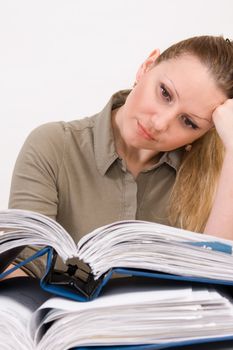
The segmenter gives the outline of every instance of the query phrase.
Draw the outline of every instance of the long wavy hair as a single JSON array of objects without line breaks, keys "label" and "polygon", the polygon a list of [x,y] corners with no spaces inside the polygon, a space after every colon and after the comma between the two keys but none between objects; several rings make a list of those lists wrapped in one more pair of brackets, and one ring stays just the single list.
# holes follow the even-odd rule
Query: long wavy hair
[{"label": "long wavy hair", "polygon": [[[191,151],[184,154],[171,195],[169,207],[169,216],[171,225],[198,232],[203,232],[206,223],[211,210],[224,157],[224,147],[215,129],[216,128],[212,128],[202,137],[193,143]],[[177,58],[184,54],[191,54],[198,58],[208,69],[210,73],[215,80],[216,86],[222,90],[228,98],[233,98],[233,42],[220,36],[198,36],[184,40],[173,45],[163,52],[156,61],[156,64],[166,60]]]}]

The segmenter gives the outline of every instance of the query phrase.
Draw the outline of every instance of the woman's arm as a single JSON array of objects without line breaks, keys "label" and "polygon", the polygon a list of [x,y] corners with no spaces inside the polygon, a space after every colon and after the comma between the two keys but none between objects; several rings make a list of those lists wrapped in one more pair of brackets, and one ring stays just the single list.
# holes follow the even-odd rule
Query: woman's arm
[{"label": "woman's arm", "polygon": [[217,131],[225,147],[225,154],[222,168],[212,209],[204,231],[204,233],[211,234],[228,239],[233,240],[233,99],[229,99],[215,110],[213,114],[213,120]]},{"label": "woman's arm", "polygon": [[[64,145],[65,131],[62,123],[47,123],[37,128],[31,132],[24,144],[20,152],[16,162],[12,178],[11,188],[9,202],[9,208],[24,209],[35,211],[56,219],[58,208],[58,204],[57,181],[62,164]],[[28,274],[40,277],[43,274],[46,263],[46,257],[42,257],[27,264],[24,269]],[[34,247],[26,247],[16,258],[15,263],[22,262],[38,250]],[[20,271],[15,273],[24,273]]]},{"label": "woman's arm", "polygon": [[[18,269],[12,272],[4,278],[2,280],[8,279],[9,278],[18,277],[25,276],[29,276],[28,274],[21,269]],[[13,263],[12,265],[11,263],[6,270],[4,271],[6,271],[14,267]]]}]

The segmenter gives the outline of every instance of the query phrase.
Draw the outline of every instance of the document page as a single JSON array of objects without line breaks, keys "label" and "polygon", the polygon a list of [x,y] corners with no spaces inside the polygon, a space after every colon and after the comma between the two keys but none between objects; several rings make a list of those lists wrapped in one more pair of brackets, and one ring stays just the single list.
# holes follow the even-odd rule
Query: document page
[{"label": "document page", "polygon": [[[38,331],[33,335],[39,349],[51,349],[51,343],[59,350],[63,350],[66,343],[66,349],[76,346],[149,344],[179,341],[201,338],[209,338],[219,336],[233,335],[233,307],[231,301],[216,290],[205,287],[197,287],[162,281],[160,285],[156,286],[152,283],[138,284],[140,278],[133,284],[127,284],[108,289],[104,294],[92,301],[83,303],[59,298],[53,298],[44,303],[39,310],[35,312],[32,318],[38,325],[37,329],[53,321],[51,326],[42,337]],[[59,340],[54,339],[54,334],[59,334]],[[40,316],[44,317],[41,323]]]}]

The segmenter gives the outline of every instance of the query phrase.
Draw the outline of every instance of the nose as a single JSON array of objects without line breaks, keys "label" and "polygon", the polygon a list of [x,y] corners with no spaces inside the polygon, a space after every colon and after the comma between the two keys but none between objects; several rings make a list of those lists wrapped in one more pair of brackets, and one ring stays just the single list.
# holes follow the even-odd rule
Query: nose
[{"label": "nose", "polygon": [[174,117],[170,114],[161,114],[159,115],[157,114],[153,116],[151,120],[152,124],[154,130],[158,132],[162,132],[167,131],[167,130],[169,127],[173,118]]}]

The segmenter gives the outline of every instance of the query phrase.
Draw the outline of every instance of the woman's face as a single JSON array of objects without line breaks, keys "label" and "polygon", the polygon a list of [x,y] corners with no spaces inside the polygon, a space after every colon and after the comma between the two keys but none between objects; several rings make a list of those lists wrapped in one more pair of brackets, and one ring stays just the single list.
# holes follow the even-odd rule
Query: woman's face
[{"label": "woman's face", "polygon": [[146,62],[138,72],[136,85],[129,95],[125,103],[119,111],[119,115],[121,115],[119,127],[121,136],[127,146],[139,149],[148,149],[156,152],[172,150],[191,143],[202,136],[213,126],[212,114],[216,107],[225,101],[226,97],[223,92],[219,89],[205,66],[201,64],[198,59],[190,55],[185,55],[178,58],[164,61],[156,65],[151,68],[151,61]]}]

